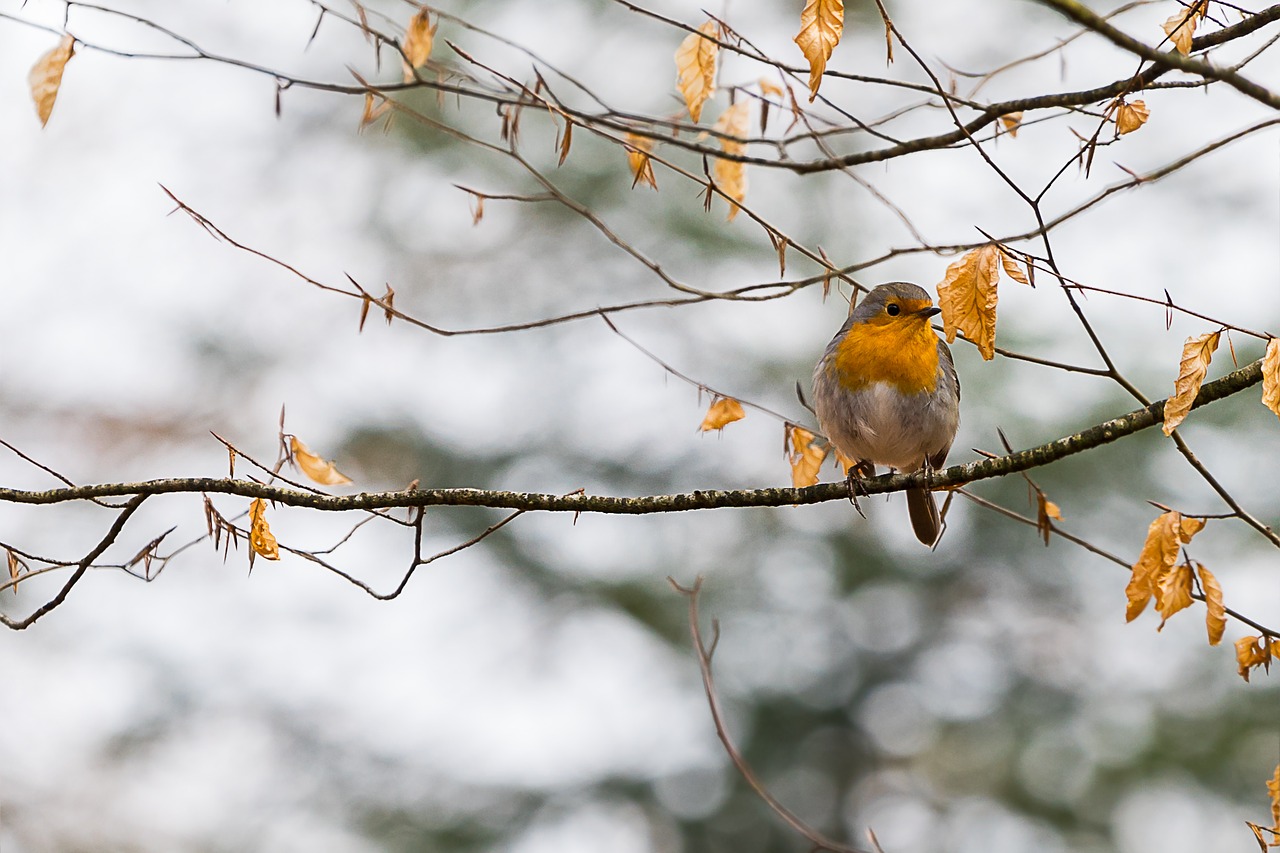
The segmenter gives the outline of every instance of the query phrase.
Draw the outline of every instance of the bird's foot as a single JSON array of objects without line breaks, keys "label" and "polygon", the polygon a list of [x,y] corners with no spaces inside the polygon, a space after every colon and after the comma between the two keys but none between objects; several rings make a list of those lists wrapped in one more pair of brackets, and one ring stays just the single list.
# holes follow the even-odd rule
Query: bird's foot
[{"label": "bird's foot", "polygon": [[874,464],[863,461],[849,467],[846,480],[849,492],[849,499],[860,516],[865,519],[866,517],[859,504],[858,497],[868,495],[863,482],[863,478],[875,476],[875,469]]}]

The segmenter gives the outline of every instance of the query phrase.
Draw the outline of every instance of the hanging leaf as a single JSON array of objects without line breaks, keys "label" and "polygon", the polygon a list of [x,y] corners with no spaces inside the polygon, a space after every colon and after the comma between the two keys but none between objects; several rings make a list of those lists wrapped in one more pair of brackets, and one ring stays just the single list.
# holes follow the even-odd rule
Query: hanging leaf
[{"label": "hanging leaf", "polygon": [[1270,803],[1270,808],[1272,819],[1272,830],[1280,830],[1280,765],[1277,765],[1272,778],[1267,781],[1268,796]]},{"label": "hanging leaf", "polygon": [[1226,620],[1222,589],[1214,574],[1200,563],[1195,564],[1203,591],[1207,609],[1206,622],[1209,644],[1214,647],[1219,644],[1224,634]]},{"label": "hanging leaf", "polygon": [[[749,125],[749,102],[739,101],[721,114],[713,129],[727,136],[720,137],[721,150],[727,154],[742,155],[746,152],[745,140]],[[745,199],[746,185],[745,164],[739,161],[716,158],[713,169],[713,177],[718,188],[731,199],[727,220],[732,221],[739,210],[739,204]]]},{"label": "hanging leaf", "polygon": [[1024,115],[1023,111],[1017,111],[1000,116],[999,120],[1010,137],[1015,138],[1020,127]]},{"label": "hanging leaf", "polygon": [[788,452],[792,473],[793,487],[800,488],[817,484],[820,468],[828,452],[828,447],[814,445],[814,434],[807,430],[797,426],[787,425],[785,429],[784,444],[789,448]]},{"label": "hanging leaf", "polygon": [[276,560],[280,558],[277,542],[265,518],[265,500],[258,498],[252,502],[250,509],[250,566],[252,566],[254,555],[259,555],[269,560]]},{"label": "hanging leaf", "polygon": [[700,427],[700,431],[721,430],[728,424],[744,418],[745,413],[740,402],[732,398],[722,397],[713,401]]},{"label": "hanging leaf", "polygon": [[945,335],[948,343],[953,342],[959,332],[976,344],[983,358],[988,361],[994,358],[994,345],[996,330],[997,287],[1002,254],[998,246],[993,243],[973,250],[948,266],[944,279],[937,287]]},{"label": "hanging leaf", "polygon": [[1192,605],[1193,570],[1190,564],[1184,564],[1164,574],[1160,579],[1156,589],[1156,610],[1163,616],[1157,631],[1162,630],[1168,619],[1176,613]]},{"label": "hanging leaf", "polygon": [[1263,381],[1263,386],[1262,403],[1280,418],[1280,338],[1273,338],[1268,341],[1262,365]]},{"label": "hanging leaf", "polygon": [[1238,673],[1247,683],[1250,679],[1250,671],[1262,665],[1268,672],[1273,652],[1272,647],[1265,637],[1253,636],[1248,636],[1239,639],[1235,642]]},{"label": "hanging leaf", "polygon": [[18,590],[19,581],[24,565],[17,555],[10,549],[6,547],[7,563],[10,578],[12,583],[10,588],[16,594]]},{"label": "hanging leaf", "polygon": [[1052,529],[1051,520],[1062,521],[1062,513],[1057,504],[1047,499],[1046,495],[1041,491],[1037,490],[1036,494],[1037,500],[1037,529],[1043,538],[1045,545],[1049,546]]},{"label": "hanging leaf", "polygon": [[677,86],[685,101],[692,120],[698,123],[704,102],[714,94],[717,59],[719,46],[713,39],[719,39],[719,26],[716,21],[709,20],[682,41],[675,54],[675,62],[677,69]]},{"label": "hanging leaf", "polygon": [[1213,354],[1219,343],[1220,331],[1187,338],[1184,344],[1174,393],[1165,404],[1163,432],[1167,436],[1182,423],[1190,411],[1193,403],[1200,390]]},{"label": "hanging leaf", "polygon": [[1024,273],[1017,260],[1007,253],[1002,250],[1000,254],[1002,266],[1004,271],[1009,277],[1022,284],[1030,285],[1031,283],[1026,273]]},{"label": "hanging leaf", "polygon": [[1182,538],[1180,513],[1171,511],[1162,514],[1149,525],[1147,537],[1138,560],[1133,566],[1131,579],[1125,590],[1127,600],[1126,621],[1131,622],[1144,610],[1147,604],[1156,593],[1165,575],[1171,571],[1176,560]]},{"label": "hanging leaf", "polygon": [[39,58],[29,73],[28,80],[31,92],[42,127],[46,125],[51,115],[59,90],[66,64],[74,54],[75,39],[70,35],[65,35],[57,46]]},{"label": "hanging leaf", "polygon": [[291,450],[296,465],[308,477],[315,482],[322,485],[350,485],[352,480],[337,470],[334,462],[325,460],[315,454],[299,439],[295,436],[291,436],[290,441]]},{"label": "hanging leaf", "polygon": [[823,72],[834,48],[841,38],[844,25],[844,0],[808,0],[801,14],[801,28],[794,40],[810,64],[810,103],[814,100],[821,84]]},{"label": "hanging leaf", "polygon": [[1178,52],[1187,56],[1191,51],[1194,34],[1196,28],[1197,16],[1195,10],[1189,10],[1180,6],[1177,11],[1163,23],[1162,28]]},{"label": "hanging leaf", "polygon": [[415,80],[413,69],[419,68],[426,64],[430,56],[438,23],[433,26],[430,20],[429,11],[423,8],[414,15],[406,29],[406,35],[403,50],[408,66],[405,70],[405,83]]},{"label": "hanging leaf", "polygon": [[625,146],[630,167],[633,174],[633,188],[640,183],[644,183],[657,190],[656,178],[652,166],[650,156],[653,146],[653,142],[650,138],[627,132]]},{"label": "hanging leaf", "polygon": [[1118,134],[1123,135],[1137,130],[1145,124],[1149,117],[1149,111],[1143,100],[1135,100],[1131,102],[1121,101],[1117,106],[1114,117]]}]

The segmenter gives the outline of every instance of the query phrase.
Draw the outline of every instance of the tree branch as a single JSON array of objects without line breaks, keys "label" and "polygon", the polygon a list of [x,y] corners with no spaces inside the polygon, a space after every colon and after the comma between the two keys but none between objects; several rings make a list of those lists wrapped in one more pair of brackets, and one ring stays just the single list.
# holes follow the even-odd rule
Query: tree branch
[{"label": "tree branch", "polygon": [[[705,509],[759,507],[811,504],[848,499],[848,486],[843,482],[800,488],[771,488],[751,490],[700,490],[681,494],[627,497],[602,495],[529,493],[469,488],[418,489],[336,496],[228,478],[171,478],[128,483],[113,483],[60,488],[41,491],[0,488],[0,502],[43,505],[114,496],[195,493],[217,493],[264,499],[291,506],[336,512],[422,506],[477,506],[535,511],[618,514],[650,514]],[[946,488],[1032,469],[1118,440],[1163,422],[1165,399],[1076,433],[1023,451],[951,467],[932,474],[888,474],[862,481],[865,494],[891,493],[913,487]],[[1193,404],[1194,409],[1245,390],[1263,379],[1260,359],[1203,386]]]}]

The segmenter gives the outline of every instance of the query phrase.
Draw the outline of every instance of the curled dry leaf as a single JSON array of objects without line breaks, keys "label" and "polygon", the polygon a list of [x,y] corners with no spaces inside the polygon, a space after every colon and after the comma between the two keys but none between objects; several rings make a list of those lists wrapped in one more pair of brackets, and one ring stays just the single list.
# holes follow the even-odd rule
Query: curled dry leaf
[{"label": "curled dry leaf", "polygon": [[983,358],[989,360],[993,359],[996,324],[997,287],[1002,253],[996,244],[989,244],[970,252],[948,266],[943,280],[937,287],[942,319],[947,342],[954,342],[958,331],[976,344]]},{"label": "curled dry leaf", "polygon": [[810,103],[814,100],[821,84],[823,72],[834,48],[841,38],[844,25],[844,0],[808,0],[801,14],[801,29],[794,39],[810,65]]},{"label": "curled dry leaf", "polygon": [[829,449],[825,446],[819,447],[814,444],[814,434],[801,427],[786,425],[785,441],[789,448],[789,461],[791,466],[793,487],[800,488],[817,484],[819,471]]},{"label": "curled dry leaf", "polygon": [[1267,787],[1273,826],[1273,830],[1280,829],[1280,765],[1277,765],[1272,778],[1267,781]]},{"label": "curled dry leaf", "polygon": [[1196,568],[1203,591],[1207,609],[1206,618],[1206,625],[1209,644],[1214,647],[1219,644],[1223,636],[1226,623],[1225,609],[1222,588],[1213,573],[1201,564],[1196,563]]},{"label": "curled dry leaf", "polygon": [[1018,262],[1009,254],[1002,250],[1000,254],[1002,266],[1005,272],[1009,277],[1022,284],[1030,285],[1031,283],[1026,273],[1024,273]]},{"label": "curled dry leaf", "polygon": [[1037,529],[1040,533],[1046,546],[1049,544],[1052,531],[1051,520],[1062,521],[1061,511],[1057,504],[1049,500],[1043,492],[1037,490],[1036,494],[1037,500]]},{"label": "curled dry leaf", "polygon": [[1262,403],[1280,418],[1280,338],[1272,338],[1268,342],[1262,364],[1263,382]]},{"label": "curled dry leaf", "polygon": [[744,418],[745,413],[740,402],[732,398],[725,397],[714,400],[710,406],[700,426],[700,431],[720,430],[728,424]]},{"label": "curled dry leaf", "polygon": [[365,93],[364,107],[360,123],[361,131],[391,109],[391,101],[371,93]]},{"label": "curled dry leaf", "polygon": [[1198,16],[1196,10],[1179,6],[1176,12],[1172,15],[1162,24],[1162,28],[1178,52],[1186,56],[1190,53]]},{"label": "curled dry leaf", "polygon": [[1019,129],[1024,115],[1023,111],[1016,111],[999,117],[1000,122],[1010,137],[1016,138]]},{"label": "curled dry leaf", "polygon": [[569,154],[572,142],[572,134],[574,123],[568,116],[564,116],[565,122],[564,128],[557,147],[559,153],[557,166],[562,166]]},{"label": "curled dry leaf", "polygon": [[1167,436],[1183,422],[1190,410],[1203,382],[1213,354],[1219,344],[1220,332],[1214,332],[1198,336],[1190,337],[1184,343],[1174,395],[1169,398],[1164,407],[1164,417],[1163,432]]},{"label": "curled dry leaf", "polygon": [[39,58],[29,73],[28,80],[31,92],[42,127],[46,125],[51,115],[59,90],[66,64],[74,53],[75,39],[70,35],[65,35],[57,46]]},{"label": "curled dry leaf", "polygon": [[1182,539],[1181,516],[1176,510],[1162,514],[1149,525],[1147,537],[1138,560],[1132,568],[1132,577],[1125,590],[1127,602],[1126,611],[1126,621],[1131,622],[1144,610],[1147,604],[1158,591],[1160,582],[1173,569]]},{"label": "curled dry leaf", "polygon": [[759,87],[763,95],[773,96],[781,99],[785,97],[785,93],[783,89],[780,85],[769,78],[761,77],[758,81]]},{"label": "curled dry leaf", "polygon": [[1163,618],[1157,630],[1161,630],[1172,615],[1190,606],[1192,602],[1193,572],[1191,564],[1183,564],[1162,575],[1156,588],[1156,608]]},{"label": "curled dry leaf", "polygon": [[308,477],[315,482],[322,485],[350,485],[352,480],[337,470],[334,462],[326,460],[315,454],[296,436],[291,436],[290,445],[294,460],[299,469]]},{"label": "curled dry leaf", "polygon": [[[728,154],[745,155],[746,145],[742,140],[747,136],[749,124],[749,103],[744,100],[730,106],[718,119],[714,129],[725,136],[720,137],[721,150]],[[745,164],[739,161],[717,158],[714,163],[713,176],[717,186],[731,201],[727,219],[732,222],[738,211],[740,203],[745,199],[746,181]]]},{"label": "curled dry leaf", "polygon": [[650,156],[653,146],[653,139],[628,132],[625,137],[625,144],[628,160],[633,176],[632,189],[639,183],[644,183],[657,190],[656,179],[652,166]]},{"label": "curled dry leaf", "polygon": [[413,70],[424,65],[429,58],[432,50],[434,37],[438,24],[432,26],[427,8],[423,8],[413,16],[406,30],[406,35],[403,51],[407,61],[405,72],[405,82],[411,82],[415,77]]},{"label": "curled dry leaf", "polygon": [[259,555],[269,560],[276,560],[280,558],[277,542],[265,518],[265,500],[258,498],[252,502],[250,509],[250,541],[251,549],[250,556],[251,566],[254,554]]},{"label": "curled dry leaf", "polygon": [[16,595],[18,590],[19,580],[23,567],[21,562],[17,555],[10,549],[6,548],[8,570],[11,582],[11,588]]},{"label": "curled dry leaf", "polygon": [[762,135],[766,132],[772,103],[771,98],[784,99],[787,93],[779,86],[770,79],[761,77],[758,82],[761,95],[760,102],[760,115],[759,124]]},{"label": "curled dry leaf", "polygon": [[677,69],[677,86],[686,103],[690,116],[695,123],[699,121],[703,105],[714,92],[717,58],[719,46],[714,40],[719,38],[719,27],[716,21],[709,20],[682,41],[675,54],[675,62]]},{"label": "curled dry leaf", "polygon": [[1250,671],[1260,666],[1264,667],[1268,672],[1273,652],[1272,644],[1265,637],[1253,636],[1239,638],[1235,643],[1238,673],[1247,683],[1250,679]]},{"label": "curled dry leaf", "polygon": [[1149,117],[1149,111],[1143,100],[1135,100],[1131,102],[1121,101],[1117,106],[1114,117],[1118,134],[1123,135],[1137,130],[1146,123]]}]

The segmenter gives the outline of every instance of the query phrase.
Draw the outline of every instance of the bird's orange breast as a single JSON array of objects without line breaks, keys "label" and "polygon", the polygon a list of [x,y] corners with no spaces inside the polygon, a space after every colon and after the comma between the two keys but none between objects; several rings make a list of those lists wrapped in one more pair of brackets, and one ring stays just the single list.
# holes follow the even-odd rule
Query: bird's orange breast
[{"label": "bird's orange breast", "polygon": [[877,382],[888,384],[904,394],[932,393],[938,386],[938,340],[927,320],[911,318],[896,322],[884,323],[869,322],[852,326],[843,340],[837,346],[832,365],[841,386],[848,391],[856,391]]}]

